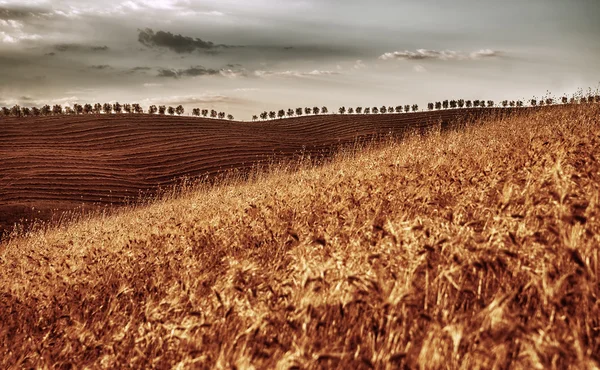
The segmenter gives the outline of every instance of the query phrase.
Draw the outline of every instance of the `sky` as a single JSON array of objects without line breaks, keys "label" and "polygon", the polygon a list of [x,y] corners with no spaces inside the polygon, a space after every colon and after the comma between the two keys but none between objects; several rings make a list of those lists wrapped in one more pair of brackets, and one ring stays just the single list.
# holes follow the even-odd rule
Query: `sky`
[{"label": "sky", "polygon": [[345,107],[418,104],[423,108],[427,103],[447,99],[523,100],[550,94],[560,96],[599,87],[600,37],[600,0],[452,0],[204,0],[0,0],[0,106],[118,102],[125,103],[183,105],[188,112],[195,107],[225,111],[244,121],[263,111],[312,106]]}]

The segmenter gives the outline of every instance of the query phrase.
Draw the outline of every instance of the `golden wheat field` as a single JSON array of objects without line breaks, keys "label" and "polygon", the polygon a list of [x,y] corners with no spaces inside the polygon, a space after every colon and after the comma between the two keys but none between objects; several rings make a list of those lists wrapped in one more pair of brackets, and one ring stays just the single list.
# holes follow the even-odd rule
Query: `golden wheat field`
[{"label": "golden wheat field", "polygon": [[391,141],[359,150],[347,149],[325,164],[284,165],[246,180],[233,180],[211,187],[200,184],[146,206],[132,207],[12,238],[0,246],[0,368],[82,368],[351,369],[599,369],[600,361],[600,106],[591,104],[533,111],[475,122],[460,130],[412,136],[402,141]]}]

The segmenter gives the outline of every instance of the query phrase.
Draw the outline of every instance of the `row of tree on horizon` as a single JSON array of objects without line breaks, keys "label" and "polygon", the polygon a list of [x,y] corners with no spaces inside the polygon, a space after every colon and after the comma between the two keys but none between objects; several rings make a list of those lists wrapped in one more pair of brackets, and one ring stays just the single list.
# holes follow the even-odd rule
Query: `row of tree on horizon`
[{"label": "row of tree on horizon", "polygon": [[[339,114],[371,114],[402,113],[417,112],[420,107],[416,104],[412,105],[406,105],[374,107],[351,107],[347,108],[343,106],[338,109]],[[258,115],[253,115],[251,120],[255,121],[259,119],[263,120],[297,116],[307,115],[328,114],[328,108],[324,106],[323,108],[316,107],[310,108],[282,109],[278,111],[263,112]],[[491,108],[497,106],[493,100],[469,100],[460,99],[456,100],[445,100],[440,102],[428,103],[428,111],[445,109],[466,108]],[[564,104],[572,103],[571,104],[591,102],[600,102],[600,96],[588,96],[590,97],[571,98],[563,97],[560,101]],[[539,99],[541,100],[534,99],[528,100],[532,107],[548,105],[553,105],[555,102],[553,98]],[[512,107],[524,107],[525,103],[521,100],[515,101],[504,100],[500,104],[503,108]]]},{"label": "row of tree on horizon", "polygon": [[[59,104],[51,106],[46,104],[40,108],[36,107],[21,107],[17,104],[11,108],[4,107],[0,108],[0,115],[16,117],[39,116],[62,115],[104,114],[119,114],[123,113],[132,114],[142,114],[147,113],[152,115],[156,114],[163,115],[167,114],[180,116],[184,114],[185,110],[183,106],[179,105],[175,107],[162,105],[158,106],[154,105],[150,105],[146,113],[140,104],[121,104],[117,102],[113,104],[107,103],[103,104],[97,103],[93,105],[89,104],[74,104],[72,107],[68,106],[63,107]],[[191,115],[222,119],[226,118],[230,120],[234,119],[233,115],[213,110],[194,108]]]},{"label": "row of tree on horizon", "polygon": [[[63,108],[60,104],[51,106],[45,105],[40,108],[36,107],[21,107],[17,104],[11,108],[4,107],[0,108],[0,116],[13,117],[95,114],[118,114],[125,113],[129,114],[174,115],[182,116],[186,111],[181,104],[175,107],[162,105],[150,105],[146,113],[140,104],[121,104],[117,102],[113,104],[107,103],[103,104],[97,103],[93,105],[89,104],[75,104],[71,107],[67,106]],[[309,107],[265,112],[252,116],[252,121],[263,120],[307,115],[330,114],[326,106],[320,107],[316,106],[312,108]],[[413,105],[383,106],[347,108],[343,106],[338,109],[339,114],[376,114],[417,112],[419,108],[418,104]],[[440,102],[428,103],[427,107],[429,111],[446,109],[467,108],[491,108],[497,106],[493,100],[469,100],[460,99],[456,100],[445,100]],[[233,115],[211,109],[194,108],[191,112],[192,116],[210,118],[234,120]],[[600,103],[600,95],[590,95],[570,98],[562,97],[561,104],[567,104]],[[555,100],[551,98],[538,99],[532,99],[527,102],[533,107],[555,104]],[[521,100],[515,101],[504,100],[498,106],[505,107],[524,107],[525,103]]]}]

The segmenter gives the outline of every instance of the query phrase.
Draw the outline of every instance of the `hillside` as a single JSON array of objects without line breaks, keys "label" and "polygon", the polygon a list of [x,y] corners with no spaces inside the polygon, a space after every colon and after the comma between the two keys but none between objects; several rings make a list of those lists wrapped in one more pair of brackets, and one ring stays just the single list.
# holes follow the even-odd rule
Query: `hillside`
[{"label": "hillside", "polygon": [[[246,181],[188,190],[179,197],[87,220],[0,244],[0,368],[290,368],[391,369],[395,368],[466,369],[596,369],[600,367],[600,118],[600,105],[573,105],[483,120],[464,129],[381,144],[354,154],[348,149],[320,167],[308,165],[298,171],[280,170]],[[176,166],[165,160],[147,178],[162,181],[160,166]],[[319,141],[322,135],[296,132]],[[99,148],[87,156],[102,158]],[[274,131],[265,124],[263,133]]]},{"label": "hillside", "polygon": [[253,123],[235,122],[186,117],[131,115],[96,116],[92,115],[0,119],[0,233],[22,219],[44,219],[59,218],[61,211],[107,205],[121,205],[140,196],[140,192],[153,193],[160,186],[165,187],[173,184],[183,177],[212,177],[221,172],[232,169],[247,170],[258,163],[272,160],[276,162],[298,156],[301,151],[314,156],[331,154],[337,146],[382,135],[403,133],[408,127],[416,129],[441,122],[468,121],[472,115],[492,114],[495,110],[450,110],[441,112],[377,115],[324,115]]}]

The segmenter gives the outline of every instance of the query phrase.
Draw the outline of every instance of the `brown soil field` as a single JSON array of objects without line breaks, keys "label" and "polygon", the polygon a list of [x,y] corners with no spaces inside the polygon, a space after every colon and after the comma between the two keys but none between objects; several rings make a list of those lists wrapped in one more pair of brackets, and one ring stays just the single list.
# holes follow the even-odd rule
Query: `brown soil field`
[{"label": "brown soil field", "polygon": [[[323,163],[276,167],[248,178],[188,188],[150,204],[122,207],[118,212],[102,214],[12,238],[0,244],[0,368],[313,369],[599,369],[600,357],[600,104],[525,110],[507,117],[483,118],[460,130],[436,131],[373,144],[358,150],[344,149]],[[140,183],[169,180],[158,170]],[[223,133],[224,122],[214,122],[216,130]],[[156,168],[177,165],[157,161]],[[319,141],[319,135],[298,134]],[[333,117],[341,122],[357,119]]]},{"label": "brown soil field", "polygon": [[138,199],[141,193],[148,195],[156,192],[159,187],[168,187],[184,177],[210,177],[234,169],[245,171],[262,162],[287,160],[299,156],[301,152],[314,157],[331,155],[338,146],[387,134],[401,134],[409,128],[417,129],[435,124],[469,120],[475,115],[490,114],[496,111],[471,109],[421,113],[374,115],[323,115],[253,123],[235,122],[185,117],[137,115],[85,116],[65,116],[30,118],[12,118],[0,120],[0,236],[17,222],[58,219],[63,211],[93,209],[111,205],[121,205]]}]

